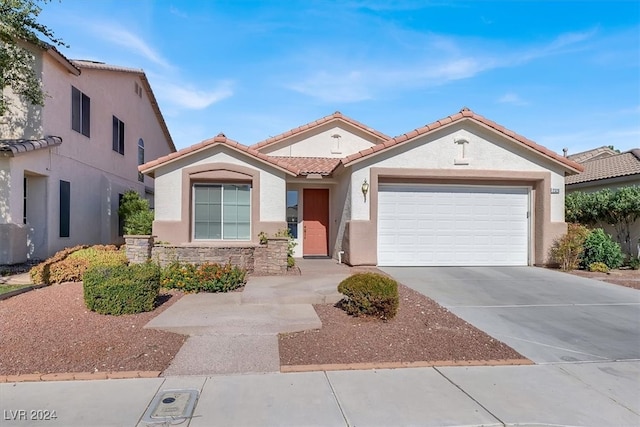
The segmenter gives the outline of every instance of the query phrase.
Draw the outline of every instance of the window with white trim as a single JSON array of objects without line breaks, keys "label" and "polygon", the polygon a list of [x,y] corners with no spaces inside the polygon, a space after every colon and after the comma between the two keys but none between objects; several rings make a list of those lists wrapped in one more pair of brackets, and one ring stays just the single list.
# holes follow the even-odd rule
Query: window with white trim
[{"label": "window with white trim", "polygon": [[194,239],[199,240],[251,240],[251,186],[247,184],[193,184],[193,203]]}]

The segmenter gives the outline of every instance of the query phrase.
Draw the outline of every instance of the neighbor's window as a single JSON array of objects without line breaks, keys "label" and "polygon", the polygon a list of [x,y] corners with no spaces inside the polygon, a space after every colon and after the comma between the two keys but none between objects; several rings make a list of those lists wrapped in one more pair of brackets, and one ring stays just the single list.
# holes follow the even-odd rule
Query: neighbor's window
[{"label": "neighbor's window", "polygon": [[90,138],[90,98],[72,85],[72,129]]},{"label": "neighbor's window", "polygon": [[[138,165],[140,165],[144,164],[144,142],[142,138],[140,138],[138,142]],[[140,182],[144,182],[144,175],[140,172],[138,172],[138,181]]]},{"label": "neighbor's window", "polygon": [[66,181],[60,180],[59,196],[60,198],[59,221],[59,237],[70,237],[70,207],[71,203],[70,198],[70,182]]},{"label": "neighbor's window", "polygon": [[287,219],[288,229],[293,239],[298,237],[298,190],[291,190],[286,192],[286,215]]},{"label": "neighbor's window", "polygon": [[120,120],[117,117],[113,116],[113,139],[112,150],[124,155],[124,146],[125,130],[124,123]]},{"label": "neighbor's window", "polygon": [[194,239],[228,240],[250,240],[251,224],[250,220],[251,214],[250,200],[251,196],[251,186],[247,184],[197,184],[193,186],[194,214]]}]

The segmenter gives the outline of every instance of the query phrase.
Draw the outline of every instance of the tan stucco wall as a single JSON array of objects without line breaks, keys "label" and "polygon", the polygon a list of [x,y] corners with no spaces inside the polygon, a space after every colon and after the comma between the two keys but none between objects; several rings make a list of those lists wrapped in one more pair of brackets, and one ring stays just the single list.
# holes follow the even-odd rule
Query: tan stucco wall
[{"label": "tan stucco wall", "polygon": [[[145,143],[145,159],[150,160],[172,152],[145,92],[141,99],[134,91],[135,83],[142,84],[138,74],[84,69],[79,76],[72,74],[48,54],[40,55],[43,86],[47,95],[44,108],[16,105],[1,121],[6,123],[0,126],[1,138],[39,138],[49,135],[61,136],[63,142],[60,146],[34,151],[3,159],[0,172],[10,170],[11,179],[10,188],[0,188],[0,223],[22,224],[23,212],[23,177],[27,177],[34,185],[29,192],[29,201],[27,205],[28,237],[22,244],[28,246],[28,256],[32,258],[44,258],[65,247],[81,244],[110,243],[118,242],[118,195],[132,188],[144,197],[146,187],[153,187],[153,179],[146,177],[144,183],[138,181],[138,141],[141,137]],[[89,138],[71,129],[71,89],[73,85],[91,98],[91,134]],[[59,180],[71,182],[71,221],[70,238],[59,238]],[[112,118],[114,114],[125,123],[125,155],[112,151]],[[16,120],[25,122],[25,126],[15,126]],[[10,133],[8,123],[14,123]],[[24,111],[31,112],[25,116]]]},{"label": "tan stucco wall", "polygon": [[[307,132],[294,136],[274,145],[266,147],[260,150],[266,154],[277,156],[314,157],[340,158],[371,147],[377,141],[372,136],[355,128],[341,124],[330,123],[318,127]],[[340,135],[340,138],[333,138],[332,135]]]}]

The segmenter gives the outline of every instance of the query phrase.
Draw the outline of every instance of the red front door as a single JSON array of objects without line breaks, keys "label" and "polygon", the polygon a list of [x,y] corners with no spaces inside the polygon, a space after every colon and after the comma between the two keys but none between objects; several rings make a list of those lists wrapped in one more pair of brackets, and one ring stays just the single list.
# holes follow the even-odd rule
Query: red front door
[{"label": "red front door", "polygon": [[303,256],[328,256],[328,236],[329,214],[329,189],[303,189]]}]

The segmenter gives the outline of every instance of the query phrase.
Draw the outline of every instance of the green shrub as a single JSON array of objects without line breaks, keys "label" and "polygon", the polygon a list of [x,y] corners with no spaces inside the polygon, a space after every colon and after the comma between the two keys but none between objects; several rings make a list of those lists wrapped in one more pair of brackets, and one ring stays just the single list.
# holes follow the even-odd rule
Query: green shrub
[{"label": "green shrub", "polygon": [[601,262],[593,262],[595,263],[591,263],[588,267],[589,271],[593,272],[597,272],[608,273],[609,269],[606,264],[605,264]]},{"label": "green shrub", "polygon": [[160,268],[154,263],[111,266],[98,266],[89,268],[84,275],[84,298],[87,308],[98,313],[114,315],[130,314],[151,311],[155,308],[155,303],[159,294],[160,284]]},{"label": "green shrub", "polygon": [[388,277],[375,273],[357,273],[343,280],[338,286],[338,291],[346,296],[340,303],[341,307],[348,313],[355,316],[365,315],[370,316],[374,316],[385,320],[393,318],[396,315],[399,304],[398,285],[396,281]]},{"label": "green shrub", "polygon": [[615,269],[621,266],[624,258],[620,245],[616,242],[600,227],[591,231],[586,238],[584,242],[584,251],[582,257],[581,265],[586,268],[593,263],[599,262],[603,263],[610,269]]},{"label": "green shrub", "polygon": [[634,270],[640,270],[640,258],[629,256],[626,261],[625,264],[630,268]]},{"label": "green shrub", "polygon": [[128,190],[123,196],[118,212],[123,219],[124,225],[124,233],[130,235],[150,235],[152,231],[153,213],[150,209],[148,200],[144,199],[134,190]]},{"label": "green shrub", "polygon": [[161,285],[164,287],[178,289],[185,292],[227,292],[243,286],[246,280],[246,271],[229,263],[222,265],[211,263],[205,263],[201,265],[195,265],[187,263],[181,263],[176,261],[166,267],[162,271]]},{"label": "green shrub", "polygon": [[555,241],[551,249],[551,257],[552,261],[558,264],[563,271],[572,270],[577,269],[580,264],[581,259],[584,249],[583,245],[589,233],[587,228],[579,224],[569,223],[567,233],[562,236]]},{"label": "green shrub", "polygon": [[30,275],[32,282],[36,284],[50,284],[50,269],[52,265],[65,259],[71,254],[79,250],[88,247],[85,245],[78,245],[78,246],[67,248],[56,253],[51,257],[35,266],[31,268]]}]

